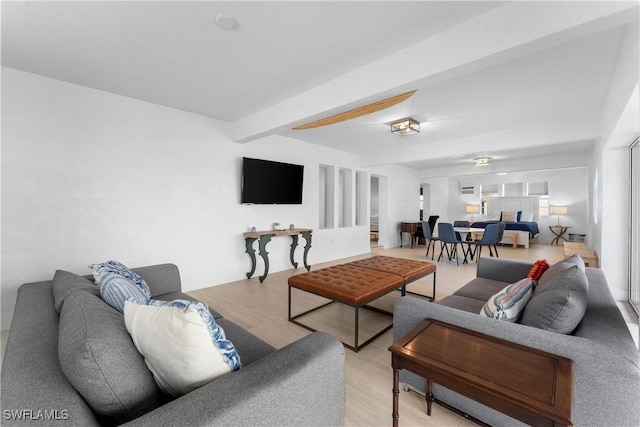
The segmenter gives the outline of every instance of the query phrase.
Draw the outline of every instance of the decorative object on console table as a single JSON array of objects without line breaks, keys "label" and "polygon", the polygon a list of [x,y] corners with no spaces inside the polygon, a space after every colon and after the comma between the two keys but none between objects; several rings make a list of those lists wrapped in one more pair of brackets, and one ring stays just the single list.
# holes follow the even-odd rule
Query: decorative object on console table
[{"label": "decorative object on console table", "polygon": [[245,239],[246,251],[250,256],[252,264],[251,269],[247,274],[247,278],[251,278],[255,272],[256,266],[256,260],[255,251],[252,244],[259,239],[259,254],[263,259],[265,267],[264,274],[258,278],[262,284],[268,275],[269,267],[268,253],[266,250],[266,246],[273,236],[291,236],[292,240],[290,255],[290,261],[294,268],[298,268],[298,264],[294,259],[295,250],[298,244],[298,235],[302,235],[306,242],[303,255],[303,263],[308,272],[311,267],[307,262],[307,258],[308,252],[311,247],[312,233],[313,229],[296,228],[287,230],[275,230],[248,232],[243,233]]},{"label": "decorative object on console table", "polygon": [[[388,347],[392,354],[393,380],[393,425],[398,426],[399,410],[399,370],[406,369],[427,379],[427,414],[431,415],[432,401],[459,413],[457,409],[438,400],[432,393],[432,381],[530,425],[572,425],[573,389],[573,363],[570,359],[432,319],[427,319]],[[465,415],[478,424],[485,424],[472,417]]]}]

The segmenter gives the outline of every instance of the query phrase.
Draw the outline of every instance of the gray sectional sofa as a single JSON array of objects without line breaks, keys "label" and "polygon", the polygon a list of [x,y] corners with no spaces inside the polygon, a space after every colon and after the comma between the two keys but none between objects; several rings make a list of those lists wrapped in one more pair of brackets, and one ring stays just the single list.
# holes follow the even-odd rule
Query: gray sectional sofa
[{"label": "gray sectional sofa", "polygon": [[[170,398],[161,392],[127,333],[122,315],[102,301],[97,288],[89,278],[58,270],[51,281],[24,284],[19,289],[2,368],[2,425],[90,426],[95,425],[244,425],[249,426],[300,425],[342,425],[344,415],[344,348],[338,340],[323,333],[314,333],[278,350],[212,310],[216,323],[222,327],[240,355],[243,367],[178,398]],[[134,269],[149,284],[154,300],[193,299],[182,293],[178,269],[173,263]]]},{"label": "gray sectional sofa", "polygon": [[[435,319],[572,359],[574,363],[574,388],[573,421],[575,426],[640,426],[640,353],[611,294],[603,272],[594,268],[585,268],[579,257],[566,260],[553,266],[543,274],[518,323],[512,323],[478,315],[487,300],[506,286],[526,277],[534,263],[498,258],[481,258],[477,266],[477,277],[450,296],[443,298],[438,304],[413,298],[402,298],[395,304],[393,334],[394,342],[427,318]],[[435,397],[473,417],[494,426],[513,426],[524,425],[518,421],[438,385],[434,383],[433,392]],[[426,386],[425,380],[408,371],[401,371],[400,380],[407,386],[424,394]],[[567,282],[575,277],[578,284]]]}]

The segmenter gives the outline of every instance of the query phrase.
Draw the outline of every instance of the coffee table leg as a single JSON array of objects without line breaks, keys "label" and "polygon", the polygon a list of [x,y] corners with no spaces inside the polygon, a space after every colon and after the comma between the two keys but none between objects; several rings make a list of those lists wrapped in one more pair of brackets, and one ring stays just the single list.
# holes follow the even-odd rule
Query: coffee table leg
[{"label": "coffee table leg", "polygon": [[393,411],[392,415],[393,421],[393,427],[398,427],[399,411],[399,369],[394,369],[393,378]]},{"label": "coffee table leg", "polygon": [[432,384],[431,380],[427,379],[427,388],[425,398],[426,398],[427,406],[427,415],[430,416],[431,414],[432,403],[433,401]]}]

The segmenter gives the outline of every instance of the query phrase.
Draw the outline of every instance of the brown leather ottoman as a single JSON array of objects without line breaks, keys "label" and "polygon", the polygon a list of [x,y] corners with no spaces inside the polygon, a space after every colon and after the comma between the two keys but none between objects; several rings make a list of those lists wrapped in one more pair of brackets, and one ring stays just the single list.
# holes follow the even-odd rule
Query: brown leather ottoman
[{"label": "brown leather ottoman", "polygon": [[372,257],[347,263],[344,265],[350,265],[398,275],[403,277],[405,285],[417,280],[430,274],[433,274],[433,289],[432,296],[423,295],[413,292],[405,291],[410,293],[426,297],[433,301],[435,297],[436,285],[436,266],[434,263],[384,256],[374,256]]},{"label": "brown leather ottoman", "polygon": [[[393,324],[389,325],[362,344],[358,344],[358,330],[359,308],[362,307],[380,312],[391,317],[392,313],[368,306],[366,304],[400,287],[404,295],[405,280],[402,276],[371,269],[363,268],[356,266],[345,264],[330,267],[290,277],[288,281],[289,286],[288,295],[288,317],[289,321],[312,331],[316,330],[296,320],[298,318],[335,302],[339,302],[354,307],[355,311],[355,331],[354,346],[344,343],[345,347],[357,352],[362,348],[391,328]],[[292,306],[291,291],[292,287],[332,300],[332,301],[299,314],[292,316],[291,311]]]}]

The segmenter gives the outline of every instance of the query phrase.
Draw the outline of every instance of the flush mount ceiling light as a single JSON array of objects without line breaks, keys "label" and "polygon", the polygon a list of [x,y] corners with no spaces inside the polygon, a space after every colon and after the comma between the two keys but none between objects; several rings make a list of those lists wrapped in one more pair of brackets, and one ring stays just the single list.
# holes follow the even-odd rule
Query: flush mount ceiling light
[{"label": "flush mount ceiling light", "polygon": [[473,160],[476,162],[476,166],[487,166],[489,163],[491,159],[491,157],[479,157]]},{"label": "flush mount ceiling light", "polygon": [[391,123],[391,132],[397,135],[402,136],[418,133],[420,132],[420,123],[415,120],[411,118],[406,118],[399,121]]}]

